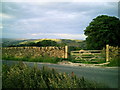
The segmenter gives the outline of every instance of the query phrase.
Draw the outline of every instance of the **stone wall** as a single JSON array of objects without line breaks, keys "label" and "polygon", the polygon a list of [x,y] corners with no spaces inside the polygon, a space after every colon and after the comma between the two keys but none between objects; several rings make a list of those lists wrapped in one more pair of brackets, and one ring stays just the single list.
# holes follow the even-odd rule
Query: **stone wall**
[{"label": "stone wall", "polygon": [[120,55],[120,48],[118,47],[109,46],[109,57],[112,58],[116,57]]},{"label": "stone wall", "polygon": [[29,56],[33,57],[36,57],[41,56],[41,57],[45,56],[52,57],[65,58],[66,53],[65,55],[66,47],[5,47],[3,48],[2,49],[2,54],[6,56],[10,56],[21,57],[25,56],[28,57],[26,56],[31,57]]}]

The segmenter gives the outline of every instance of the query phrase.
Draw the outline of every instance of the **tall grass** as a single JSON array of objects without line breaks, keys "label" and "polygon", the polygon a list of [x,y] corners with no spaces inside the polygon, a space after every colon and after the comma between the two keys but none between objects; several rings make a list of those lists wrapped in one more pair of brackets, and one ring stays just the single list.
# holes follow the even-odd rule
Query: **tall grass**
[{"label": "tall grass", "polygon": [[106,65],[108,66],[119,66],[120,68],[120,56],[117,56],[111,59],[109,64]]},{"label": "tall grass", "polygon": [[65,73],[59,73],[54,69],[46,67],[41,67],[43,68],[39,69],[36,64],[34,67],[30,67],[25,64],[21,62],[21,63],[13,65],[14,66],[9,66],[4,64],[2,67],[3,67],[2,74],[2,87],[5,88],[46,88],[50,89],[57,88],[103,88],[101,87],[105,88],[105,87],[100,85],[96,83],[91,83],[91,82],[86,80],[83,78],[77,78],[74,74],[73,72],[71,75],[69,75]]},{"label": "tall grass", "polygon": [[36,62],[44,62],[51,63],[55,63],[59,62],[63,60],[63,58],[52,57],[44,56],[39,56],[35,57],[29,56],[20,56],[22,57],[18,56],[20,57],[10,56],[2,55],[2,59],[5,60],[9,60],[22,61]]}]

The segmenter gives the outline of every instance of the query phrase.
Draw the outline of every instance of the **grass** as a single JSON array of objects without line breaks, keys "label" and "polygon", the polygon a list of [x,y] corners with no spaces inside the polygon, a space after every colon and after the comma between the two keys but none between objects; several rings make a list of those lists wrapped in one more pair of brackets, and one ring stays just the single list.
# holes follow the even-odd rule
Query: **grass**
[{"label": "grass", "polygon": [[2,58],[4,60],[9,60],[22,61],[36,62],[40,62],[51,63],[56,63],[60,62],[64,60],[69,61],[73,63],[81,63],[90,64],[94,64],[105,63],[105,59],[98,58],[93,60],[86,60],[82,59],[76,60],[74,58],[70,57],[68,59],[62,58],[53,57],[43,56],[37,56],[35,57],[30,55],[22,56],[17,56],[17,57],[12,54],[13,55],[4,55],[3,53]]},{"label": "grass", "polygon": [[68,59],[67,60],[74,63],[79,63],[92,64],[98,64],[105,63],[106,62],[105,58],[98,58],[90,60],[81,59],[75,60],[75,59],[71,57]]},{"label": "grass", "polygon": [[111,66],[109,67],[116,66],[120,67],[120,56],[116,56],[118,57],[115,57],[111,59],[109,64],[105,65],[106,66]]},{"label": "grass", "polygon": [[24,56],[20,57],[10,56],[2,56],[2,59],[5,60],[9,60],[22,61],[36,62],[42,62],[51,63],[55,63],[59,62],[63,60],[62,58],[53,57],[43,56],[45,57],[38,56],[40,57],[36,57]]},{"label": "grass", "polygon": [[50,89],[59,88],[103,88],[107,87],[101,84],[97,84],[99,83],[89,81],[84,79],[82,76],[82,78],[78,78],[74,73],[71,73],[71,75],[69,75],[65,73],[58,73],[55,69],[46,67],[41,67],[43,68],[39,69],[36,64],[34,67],[30,67],[25,64],[21,62],[18,63],[20,64],[14,64],[16,65],[9,66],[5,64],[2,67],[3,71],[2,69],[2,85],[3,89],[6,88],[46,88]]}]

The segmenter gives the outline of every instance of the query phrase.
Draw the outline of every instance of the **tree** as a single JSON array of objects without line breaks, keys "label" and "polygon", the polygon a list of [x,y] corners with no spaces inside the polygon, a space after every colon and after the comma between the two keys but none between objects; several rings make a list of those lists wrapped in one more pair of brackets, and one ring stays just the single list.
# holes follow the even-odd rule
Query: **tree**
[{"label": "tree", "polygon": [[57,46],[57,42],[50,40],[42,40],[44,41],[37,42],[37,44],[35,45],[40,46]]},{"label": "tree", "polygon": [[112,46],[120,46],[119,39],[120,41],[120,22],[119,18],[112,16],[103,15],[99,16],[93,19],[91,23],[90,22],[89,27],[88,25],[84,31],[84,34],[87,36],[86,41],[88,50],[89,49],[103,49],[101,48],[105,47],[106,44],[108,44]]},{"label": "tree", "polygon": [[34,42],[30,42],[26,45],[29,46],[36,46],[36,43]]}]

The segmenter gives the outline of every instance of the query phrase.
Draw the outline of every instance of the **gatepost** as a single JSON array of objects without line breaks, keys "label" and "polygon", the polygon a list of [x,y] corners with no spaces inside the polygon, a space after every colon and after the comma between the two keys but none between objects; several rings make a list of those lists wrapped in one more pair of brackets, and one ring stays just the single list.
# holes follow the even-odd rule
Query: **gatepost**
[{"label": "gatepost", "polygon": [[109,60],[109,45],[107,43],[106,48],[106,62],[110,61]]},{"label": "gatepost", "polygon": [[68,46],[65,46],[65,58],[68,58]]}]

